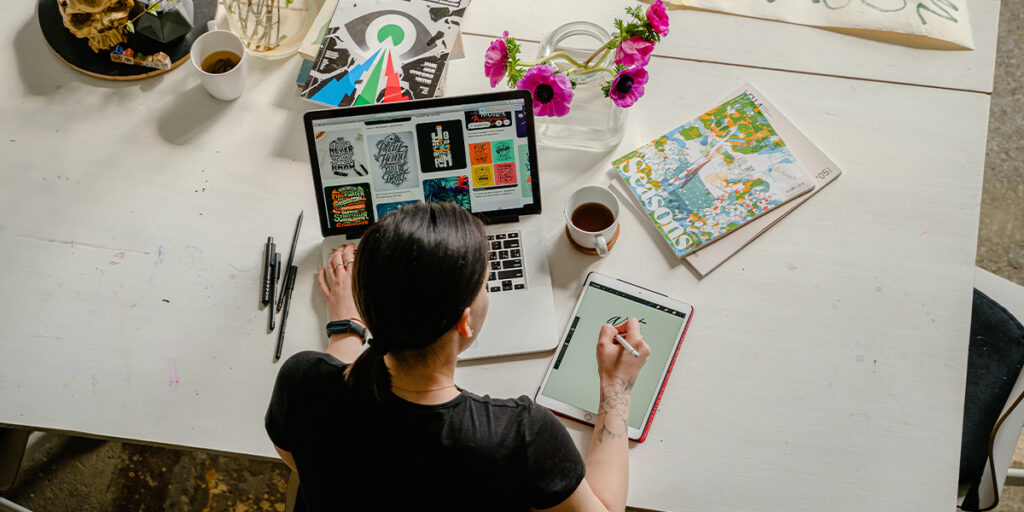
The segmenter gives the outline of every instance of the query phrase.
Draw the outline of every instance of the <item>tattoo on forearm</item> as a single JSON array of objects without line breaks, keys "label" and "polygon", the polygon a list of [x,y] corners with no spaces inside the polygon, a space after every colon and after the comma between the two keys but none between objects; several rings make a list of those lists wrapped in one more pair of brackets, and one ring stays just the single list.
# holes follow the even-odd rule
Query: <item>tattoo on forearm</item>
[{"label": "tattoo on forearm", "polygon": [[628,432],[628,418],[630,402],[629,393],[635,383],[635,377],[629,381],[616,377],[613,382],[601,388],[600,393],[600,402],[596,427],[597,442],[624,437]]}]

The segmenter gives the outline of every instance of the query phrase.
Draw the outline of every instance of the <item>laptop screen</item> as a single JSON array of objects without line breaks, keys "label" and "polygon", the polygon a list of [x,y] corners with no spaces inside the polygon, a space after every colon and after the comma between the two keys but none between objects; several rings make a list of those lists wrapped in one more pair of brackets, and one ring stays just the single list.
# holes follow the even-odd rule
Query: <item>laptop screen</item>
[{"label": "laptop screen", "polygon": [[391,103],[309,112],[304,118],[323,236],[341,235],[358,236],[375,221],[391,211],[419,202],[452,202],[483,218],[540,213],[540,202],[531,98],[527,90]]}]

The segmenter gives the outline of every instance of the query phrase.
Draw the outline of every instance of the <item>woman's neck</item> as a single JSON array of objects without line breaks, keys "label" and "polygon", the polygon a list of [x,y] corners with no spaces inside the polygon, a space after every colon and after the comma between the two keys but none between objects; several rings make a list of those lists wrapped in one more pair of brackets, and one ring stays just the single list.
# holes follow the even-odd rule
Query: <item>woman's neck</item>
[{"label": "woman's neck", "polygon": [[431,405],[447,402],[458,396],[460,392],[454,386],[454,374],[457,352],[451,352],[442,350],[414,362],[412,360],[402,361],[389,354],[384,357],[391,374],[392,392],[396,395],[408,401],[425,405]]}]

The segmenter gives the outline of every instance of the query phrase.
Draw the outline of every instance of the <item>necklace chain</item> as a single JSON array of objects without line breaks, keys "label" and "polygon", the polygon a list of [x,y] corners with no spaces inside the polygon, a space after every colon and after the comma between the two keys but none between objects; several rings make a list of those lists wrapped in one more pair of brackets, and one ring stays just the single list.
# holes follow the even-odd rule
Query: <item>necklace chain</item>
[{"label": "necklace chain", "polygon": [[448,384],[443,386],[431,388],[424,390],[416,390],[402,387],[392,383],[392,387],[399,390],[414,393],[424,393],[441,390],[449,388],[453,388],[457,386],[453,383]]}]

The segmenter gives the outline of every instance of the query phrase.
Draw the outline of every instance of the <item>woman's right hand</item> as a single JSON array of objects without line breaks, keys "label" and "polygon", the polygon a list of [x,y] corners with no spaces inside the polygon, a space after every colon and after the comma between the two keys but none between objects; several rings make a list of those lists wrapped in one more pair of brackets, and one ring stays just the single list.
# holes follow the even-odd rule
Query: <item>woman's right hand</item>
[{"label": "woman's right hand", "polygon": [[352,289],[352,265],[355,258],[355,244],[346,244],[332,251],[328,259],[328,268],[321,266],[318,270],[318,278],[321,291],[326,299],[329,321],[343,320],[353,318],[360,319],[359,314],[355,304]]},{"label": "woman's right hand", "polygon": [[[635,317],[630,319],[616,327],[606,323],[601,328],[597,345],[597,361],[598,371],[602,384],[612,382],[617,378],[621,378],[628,387],[632,386],[651,352],[650,348],[643,339],[640,333],[639,323]],[[635,357],[624,347],[619,344],[613,337],[617,334],[621,335],[640,353],[639,357]]]}]

